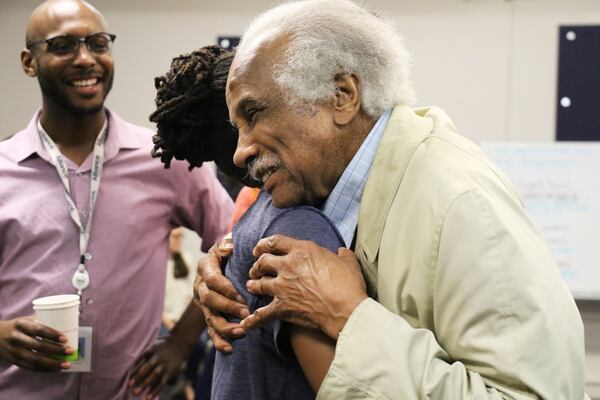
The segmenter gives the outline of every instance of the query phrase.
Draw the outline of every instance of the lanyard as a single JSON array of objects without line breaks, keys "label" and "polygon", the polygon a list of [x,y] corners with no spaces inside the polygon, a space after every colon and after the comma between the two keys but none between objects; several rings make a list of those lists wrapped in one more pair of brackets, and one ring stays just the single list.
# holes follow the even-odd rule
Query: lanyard
[{"label": "lanyard", "polygon": [[50,161],[54,166],[63,184],[69,211],[71,218],[78,228],[80,236],[79,241],[80,256],[78,268],[72,278],[72,283],[79,295],[89,286],[90,280],[89,275],[86,269],[85,262],[91,257],[86,253],[90,235],[92,222],[93,213],[100,186],[104,157],[104,146],[107,136],[107,122],[106,120],[94,144],[91,175],[90,180],[89,217],[86,226],[82,224],[79,213],[71,195],[68,171],[64,157],[49,135],[46,133],[38,119],[38,129],[42,142],[50,157]]}]

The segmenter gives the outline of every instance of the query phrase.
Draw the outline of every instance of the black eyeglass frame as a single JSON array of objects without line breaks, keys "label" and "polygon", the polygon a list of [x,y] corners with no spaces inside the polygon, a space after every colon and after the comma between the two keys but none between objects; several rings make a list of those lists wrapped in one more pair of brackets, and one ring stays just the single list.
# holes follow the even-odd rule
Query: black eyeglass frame
[{"label": "black eyeglass frame", "polygon": [[[74,35],[65,34],[52,37],[36,41],[27,40],[26,47],[29,51],[34,46],[39,44],[46,43],[49,49],[55,39],[67,37],[74,38],[77,42],[77,47],[72,54],[66,54],[61,56],[72,56],[77,53],[82,42],[85,44],[89,51],[95,54],[105,54],[109,53],[112,49],[112,45],[116,39],[116,35],[106,32],[95,32],[95,33],[88,35],[84,37],[78,37]],[[88,40],[97,35],[107,35],[110,39],[110,45],[108,51],[101,53],[96,52],[88,46]],[[52,53],[51,51],[48,52]]]}]

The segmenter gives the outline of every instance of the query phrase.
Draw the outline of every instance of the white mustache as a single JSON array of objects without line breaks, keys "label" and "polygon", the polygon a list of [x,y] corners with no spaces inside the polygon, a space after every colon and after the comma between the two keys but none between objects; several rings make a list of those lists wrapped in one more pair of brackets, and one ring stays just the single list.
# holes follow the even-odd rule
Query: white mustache
[{"label": "white mustache", "polygon": [[258,181],[263,182],[276,170],[281,166],[281,161],[274,153],[268,153],[255,159],[249,163],[248,168],[248,173],[251,178]]}]

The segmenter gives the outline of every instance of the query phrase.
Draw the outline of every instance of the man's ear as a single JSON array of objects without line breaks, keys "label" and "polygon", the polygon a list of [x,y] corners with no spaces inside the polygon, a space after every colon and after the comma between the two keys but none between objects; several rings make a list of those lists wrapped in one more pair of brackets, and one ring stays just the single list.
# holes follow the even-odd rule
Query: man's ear
[{"label": "man's ear", "polygon": [[337,125],[345,125],[349,123],[359,114],[361,106],[361,84],[360,80],[356,75],[345,73],[339,73],[334,78],[334,82],[336,86],[336,91],[334,105],[334,120]]},{"label": "man's ear", "polygon": [[21,62],[22,67],[24,71],[28,76],[33,77],[37,76],[37,62],[31,51],[27,49],[23,49],[20,54]]}]

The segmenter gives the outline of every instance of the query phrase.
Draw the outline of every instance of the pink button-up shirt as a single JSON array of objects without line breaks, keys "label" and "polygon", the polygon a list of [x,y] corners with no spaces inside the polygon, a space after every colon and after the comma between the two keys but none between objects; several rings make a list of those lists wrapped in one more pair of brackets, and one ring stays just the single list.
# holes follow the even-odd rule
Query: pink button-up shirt
[{"label": "pink button-up shirt", "polygon": [[[159,161],[150,157],[152,131],[124,122],[116,114],[109,112],[109,128],[101,186],[95,208],[88,251],[92,257],[87,265],[92,284],[83,292],[81,325],[93,327],[92,373],[36,373],[23,370],[0,359],[0,399],[113,399],[134,398],[126,386],[130,371],[136,358],[152,345],[158,333],[163,305],[168,236],[171,228],[182,225],[196,231],[203,239],[203,251],[224,234],[232,211],[232,202],[209,168],[203,167],[189,172],[183,162],[173,162],[170,169],[165,170]],[[35,115],[26,129],[0,144],[0,321],[33,314],[31,302],[36,297],[75,292],[70,281],[79,260],[79,233],[68,212],[61,181],[41,142],[37,131]],[[69,162],[69,178],[72,196],[79,210],[83,223],[87,223],[91,161],[90,155],[81,166]]]}]

